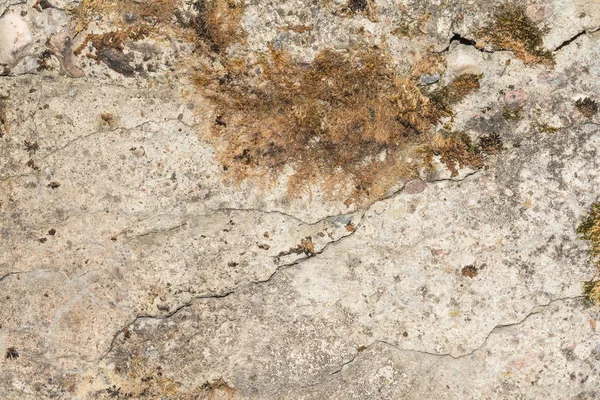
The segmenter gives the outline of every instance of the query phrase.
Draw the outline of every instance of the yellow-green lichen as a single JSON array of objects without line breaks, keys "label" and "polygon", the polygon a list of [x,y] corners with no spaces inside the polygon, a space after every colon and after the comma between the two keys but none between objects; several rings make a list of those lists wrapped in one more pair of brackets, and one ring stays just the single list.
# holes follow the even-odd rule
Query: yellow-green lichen
[{"label": "yellow-green lichen", "polygon": [[[600,275],[600,202],[593,204],[590,210],[579,225],[577,231],[581,236],[581,238],[590,242],[590,258],[597,268],[597,275]],[[583,292],[587,299],[599,305],[600,305],[600,280],[594,279],[583,283]]]}]

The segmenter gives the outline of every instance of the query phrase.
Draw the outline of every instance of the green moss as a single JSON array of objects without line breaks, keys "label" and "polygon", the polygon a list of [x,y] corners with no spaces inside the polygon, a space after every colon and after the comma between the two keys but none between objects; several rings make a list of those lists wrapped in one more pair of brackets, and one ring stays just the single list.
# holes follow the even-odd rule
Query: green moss
[{"label": "green moss", "polygon": [[411,26],[406,22],[401,22],[395,29],[391,31],[391,34],[396,36],[400,38],[405,37],[410,37],[412,32]]},{"label": "green moss", "polygon": [[579,225],[577,229],[577,233],[581,235],[583,239],[593,241],[591,240],[596,240],[600,241],[600,237],[598,237],[598,232],[594,228],[600,224],[600,202],[598,202],[593,204],[590,210]]},{"label": "green moss", "polygon": [[534,122],[533,124],[532,122],[532,127],[536,129],[539,132],[548,134],[553,133],[554,133],[560,130],[560,128],[554,127],[549,125],[545,123]]},{"label": "green moss", "polygon": [[591,280],[583,283],[582,288],[586,301],[593,303],[600,306],[600,280]]},{"label": "green moss", "polygon": [[508,120],[519,120],[523,118],[522,108],[520,107],[512,109],[513,108],[504,107],[502,114],[505,119]]},{"label": "green moss", "polygon": [[[600,274],[600,201],[591,206],[591,208],[587,215],[583,219],[577,228],[577,233],[581,234],[581,238],[590,242],[590,258],[595,264],[598,270],[597,274]],[[600,280],[591,280],[583,283],[583,293],[588,300],[600,305]]]}]

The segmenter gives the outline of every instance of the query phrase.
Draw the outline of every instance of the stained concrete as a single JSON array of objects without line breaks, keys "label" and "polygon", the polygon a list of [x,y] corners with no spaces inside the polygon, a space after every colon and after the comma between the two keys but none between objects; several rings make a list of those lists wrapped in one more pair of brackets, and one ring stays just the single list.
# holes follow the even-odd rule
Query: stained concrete
[{"label": "stained concrete", "polygon": [[[471,38],[473,30],[494,8],[493,2],[407,2],[377,1],[374,15],[336,15],[345,2],[294,2],[247,1],[243,19],[248,49],[232,48],[230,52],[267,52],[269,44],[282,43],[300,59],[309,61],[319,49],[347,47],[362,26],[375,44],[386,42],[399,71],[408,71],[415,52],[437,51],[452,62],[439,84],[448,81],[448,74],[466,67],[456,55],[466,47],[482,76],[479,89],[454,107],[453,128],[477,136],[493,132],[501,137],[504,148],[480,169],[462,169],[456,178],[440,164],[417,179],[402,182],[386,197],[365,205],[349,207],[316,191],[312,197],[290,198],[284,184],[266,188],[246,180],[240,186],[226,181],[207,134],[214,122],[214,106],[194,89],[178,59],[194,52],[188,43],[131,44],[130,51],[151,52],[157,71],[127,77],[105,64],[75,57],[68,41],[73,2],[50,1],[42,8],[33,1],[0,1],[0,12],[20,14],[36,40],[16,57],[0,79],[0,110],[3,122],[0,140],[0,397],[8,399],[72,398],[407,399],[599,398],[600,379],[600,310],[584,301],[581,285],[596,272],[575,229],[588,207],[599,198],[599,117],[586,118],[574,106],[575,99],[600,94],[600,3],[569,0],[530,3],[526,12],[545,29],[544,46],[555,51],[556,66],[525,65],[509,51],[481,51],[451,38]],[[391,35],[392,26],[408,13],[414,19],[429,14],[408,38]],[[54,50],[50,69],[39,69],[41,55],[48,47]],[[313,25],[308,34],[280,30],[290,24]],[[506,118],[505,107],[520,109],[520,118]]]}]

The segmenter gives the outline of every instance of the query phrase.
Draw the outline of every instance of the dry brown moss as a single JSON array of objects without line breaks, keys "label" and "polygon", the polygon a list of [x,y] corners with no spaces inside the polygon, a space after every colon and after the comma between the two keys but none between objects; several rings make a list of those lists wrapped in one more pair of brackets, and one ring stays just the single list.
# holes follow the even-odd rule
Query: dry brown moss
[{"label": "dry brown moss", "polygon": [[598,110],[598,106],[597,102],[593,100],[588,97],[582,98],[584,99],[579,99],[575,102],[575,106],[585,117],[589,119],[593,118],[593,116],[597,114]]},{"label": "dry brown moss", "polygon": [[91,43],[94,48],[98,50],[109,48],[115,49],[123,52],[125,40],[140,40],[146,37],[150,32],[147,26],[136,26],[117,31],[109,32],[101,34],[89,34],[78,48],[74,50],[74,55],[79,55],[86,46]]},{"label": "dry brown moss", "polygon": [[466,167],[476,169],[483,167],[486,156],[498,154],[502,150],[503,144],[498,134],[494,134],[484,135],[479,138],[478,143],[474,143],[468,134],[464,132],[442,132],[435,135],[431,143],[431,151],[433,155],[440,156],[440,160],[451,172],[451,176],[454,177],[458,175],[458,169]]},{"label": "dry brown moss", "polygon": [[234,0],[206,0],[194,2],[194,8],[198,14],[191,16],[190,22],[193,27],[200,38],[210,44],[211,50],[217,52],[221,51],[233,43],[239,41],[244,35],[241,25],[241,20],[243,16],[243,2]]},{"label": "dry brown moss", "polygon": [[[600,202],[592,205],[590,210],[577,228],[577,232],[581,235],[582,239],[590,241],[590,256],[592,261],[596,266],[598,270],[597,275],[600,275]],[[583,288],[584,294],[588,299],[600,306],[600,280],[596,279],[584,283]]]},{"label": "dry brown moss", "polygon": [[431,75],[438,74],[442,74],[446,69],[446,58],[442,55],[438,53],[433,53],[424,56],[420,61],[416,62],[414,66],[411,68],[410,73],[413,78],[420,78],[422,75],[427,74]]},{"label": "dry brown moss", "polygon": [[242,39],[244,35],[241,25],[241,19],[243,15],[243,3],[239,0],[201,0],[193,2],[189,11],[184,10],[182,0],[156,0],[149,2],[141,2],[117,0],[84,0],[73,10],[75,22],[77,20],[76,33],[84,31],[94,19],[101,18],[110,21],[115,27],[114,31],[101,34],[92,34],[87,36],[83,43],[76,51],[76,56],[89,42],[98,50],[106,48],[113,48],[122,51],[124,42],[128,40],[140,40],[152,34],[157,35],[172,33],[182,38],[200,45],[207,45],[211,51],[219,52],[233,43]]},{"label": "dry brown moss", "polygon": [[399,76],[390,68],[383,52],[379,49],[355,50],[347,55],[328,50],[319,52],[312,64],[303,65],[288,58],[285,53],[274,51],[269,59],[263,62],[264,73],[258,81],[251,83],[244,75],[244,70],[231,67],[217,79],[203,75],[198,76],[199,86],[216,102],[221,123],[215,125],[211,138],[219,145],[218,157],[232,179],[238,182],[250,178],[270,178],[274,180],[289,166],[295,170],[289,181],[290,194],[296,195],[306,192],[311,185],[324,179],[327,194],[344,194],[352,201],[380,196],[401,177],[415,172],[402,158],[402,153],[412,146],[422,143],[425,138],[423,134],[443,113],[439,106],[420,93],[411,79]]},{"label": "dry brown moss", "polygon": [[72,11],[76,24],[75,31],[76,35],[85,31],[94,20],[101,19],[114,26],[114,30],[99,34],[87,34],[81,44],[73,51],[73,55],[78,56],[90,44],[92,48],[87,57],[104,62],[112,69],[126,76],[132,76],[136,68],[132,65],[133,55],[124,55],[125,41],[138,41],[172,26],[175,12],[179,4],[179,0],[158,0],[150,2],[142,2],[111,0],[84,0]]},{"label": "dry brown moss", "polygon": [[[427,58],[408,76],[401,76],[393,69],[382,48],[362,48],[342,53],[329,50],[320,51],[311,64],[298,63],[282,51],[272,50],[270,54],[262,55],[257,66],[248,67],[246,59],[230,59],[223,50],[237,42],[244,44],[241,23],[244,4],[239,0],[197,0],[187,12],[177,0],[162,0],[153,4],[111,0],[84,0],[75,11],[82,30],[99,14],[115,25],[115,31],[97,35],[88,35],[76,53],[89,44],[96,50],[88,55],[106,63],[111,69],[126,75],[134,75],[133,55],[123,53],[128,40],[136,41],[166,31],[178,34],[198,45],[195,61],[186,61],[196,72],[193,79],[198,89],[216,104],[215,124],[208,138],[216,145],[218,158],[228,178],[237,183],[249,179],[266,185],[286,176],[289,192],[293,197],[312,192],[312,188],[319,187],[332,198],[345,199],[346,205],[379,198],[402,179],[415,177],[422,163],[415,149],[430,148],[428,130],[441,116],[450,114],[452,105],[479,87],[479,76],[464,75],[429,97],[420,92],[414,82],[422,71],[439,72],[443,61],[434,56]],[[435,148],[448,166],[481,165],[480,156],[464,153],[465,142],[449,140],[445,148]],[[368,14],[373,11],[373,2],[360,0],[347,2],[346,12]]]},{"label": "dry brown moss", "polygon": [[156,28],[160,26],[164,26],[172,22],[177,8],[181,4],[181,0],[155,0],[146,2],[142,2],[119,0],[82,0],[77,7],[72,10],[75,20],[77,23],[76,32],[84,31],[92,21],[96,19],[100,16],[104,18],[110,17],[110,20],[117,28],[122,29],[133,26],[147,25]]},{"label": "dry brown moss", "polygon": [[528,17],[524,5],[506,4],[497,9],[493,17],[490,25],[485,27],[476,34],[492,46],[495,50],[509,50],[513,52],[517,58],[521,59],[525,64],[538,64],[554,65],[554,57],[552,52],[543,48],[543,33],[532,20]]},{"label": "dry brown moss", "polygon": [[439,89],[430,94],[430,97],[442,108],[449,112],[454,104],[458,103],[464,99],[464,98],[480,88],[480,80],[482,75],[465,74],[456,78],[446,86]]},{"label": "dry brown moss", "polygon": [[[211,382],[206,382],[200,389],[205,393],[196,393],[196,395],[206,395],[206,400],[214,400],[218,399],[229,400],[233,399],[235,391],[228,383],[223,380],[223,378],[218,379]],[[192,397],[196,399],[201,397]],[[189,398],[192,399],[191,395]]]}]

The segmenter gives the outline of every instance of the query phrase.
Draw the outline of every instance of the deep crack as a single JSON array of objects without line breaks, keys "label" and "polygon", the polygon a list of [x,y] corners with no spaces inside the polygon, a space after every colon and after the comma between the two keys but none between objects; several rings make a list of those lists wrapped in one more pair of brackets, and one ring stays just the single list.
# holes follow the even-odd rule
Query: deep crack
[{"label": "deep crack", "polygon": [[585,29],[579,32],[572,37],[564,41],[552,50],[555,52],[557,52],[566,47],[572,43],[580,37],[584,35],[588,35],[594,33],[599,30],[600,30],[600,28],[594,28],[590,30]]}]

